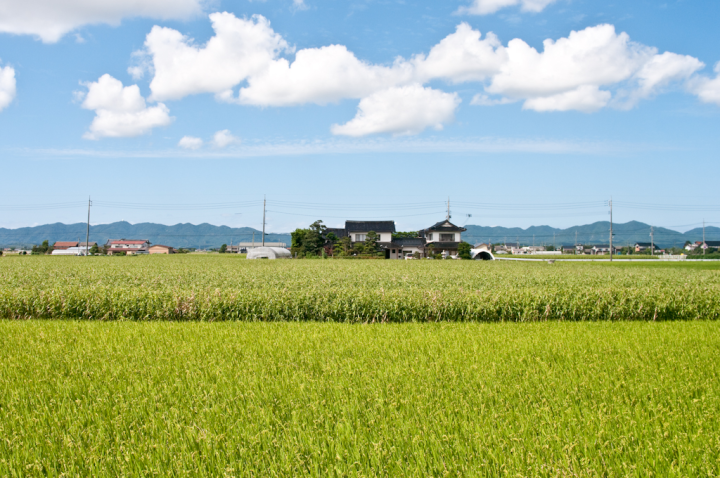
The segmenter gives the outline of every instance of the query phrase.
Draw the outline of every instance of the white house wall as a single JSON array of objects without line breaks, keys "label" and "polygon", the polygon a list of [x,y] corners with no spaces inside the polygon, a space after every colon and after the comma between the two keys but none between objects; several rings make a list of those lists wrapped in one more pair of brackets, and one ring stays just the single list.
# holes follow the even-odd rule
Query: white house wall
[{"label": "white house wall", "polygon": [[[378,242],[391,242],[392,238],[392,233],[388,232],[382,233],[378,233],[377,231],[373,231],[379,236]],[[363,234],[367,235],[369,231],[365,232],[355,232],[349,233],[350,237],[353,242],[358,242],[355,240],[356,234]]]},{"label": "white house wall", "polygon": [[[453,241],[443,241],[446,242],[461,242],[461,232],[443,232],[433,231],[426,233],[426,239],[430,242],[436,243],[440,243],[440,234],[453,234]],[[429,240],[428,235],[433,233],[433,238]]]}]

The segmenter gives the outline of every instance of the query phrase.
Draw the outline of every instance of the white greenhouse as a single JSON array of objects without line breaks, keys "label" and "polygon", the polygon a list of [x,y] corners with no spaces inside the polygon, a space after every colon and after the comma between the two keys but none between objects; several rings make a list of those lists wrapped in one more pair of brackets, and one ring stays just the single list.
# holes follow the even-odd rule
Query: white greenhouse
[{"label": "white greenhouse", "polygon": [[66,249],[60,249],[52,251],[51,255],[63,255],[80,256],[84,256],[86,253],[86,247],[70,247]]},{"label": "white greenhouse", "polygon": [[257,248],[249,250],[247,254],[247,259],[288,259],[292,258],[290,251],[284,248],[276,247],[257,247]]}]

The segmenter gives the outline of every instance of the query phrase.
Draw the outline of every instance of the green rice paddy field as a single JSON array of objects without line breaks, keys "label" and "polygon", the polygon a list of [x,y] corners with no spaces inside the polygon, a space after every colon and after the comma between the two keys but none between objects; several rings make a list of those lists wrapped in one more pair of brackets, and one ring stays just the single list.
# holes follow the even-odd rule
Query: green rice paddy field
[{"label": "green rice paddy field", "polygon": [[638,322],[459,324],[215,323],[187,322],[0,321],[0,476],[664,476],[717,476],[720,471],[720,332],[716,322]]},{"label": "green rice paddy field", "polygon": [[202,320],[375,322],[593,320],[688,320],[720,318],[720,262],[686,263],[558,263],[505,261],[391,261],[311,260],[253,261],[227,255],[186,256],[80,257],[19,256],[0,259],[0,318],[43,318],[105,320]]},{"label": "green rice paddy field", "polygon": [[13,257],[0,259],[0,476],[716,476],[720,475],[720,285],[720,264],[492,263],[453,261],[254,261],[217,255],[162,257]]}]

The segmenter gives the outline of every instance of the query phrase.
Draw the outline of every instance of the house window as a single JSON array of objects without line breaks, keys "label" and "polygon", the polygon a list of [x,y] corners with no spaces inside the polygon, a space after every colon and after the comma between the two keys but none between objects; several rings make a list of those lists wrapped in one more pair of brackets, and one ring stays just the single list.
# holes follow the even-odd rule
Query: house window
[{"label": "house window", "polygon": [[440,234],[440,241],[445,242],[453,242],[454,240],[454,234]]},{"label": "house window", "polygon": [[433,240],[433,235],[434,234],[430,233],[428,235],[428,240],[431,241]]},{"label": "house window", "polygon": [[355,241],[358,242],[364,242],[366,239],[367,235],[365,234],[356,234],[355,237]]}]

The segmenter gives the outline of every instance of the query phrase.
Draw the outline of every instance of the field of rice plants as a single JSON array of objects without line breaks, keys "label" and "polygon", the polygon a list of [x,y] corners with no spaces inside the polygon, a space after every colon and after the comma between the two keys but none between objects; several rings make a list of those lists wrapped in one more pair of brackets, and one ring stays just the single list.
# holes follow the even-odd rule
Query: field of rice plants
[{"label": "field of rice plants", "polygon": [[61,320],[0,321],[0,476],[392,476],[638,476],[718,476],[720,469],[720,328],[713,321],[637,322],[602,322],[377,324],[302,323],[108,322]]},{"label": "field of rice plants", "polygon": [[228,255],[131,257],[56,257],[40,256],[0,258],[0,318],[17,319],[150,320],[199,320],[381,322],[496,321],[691,320],[720,318],[720,263],[553,263],[457,261],[363,261],[315,260],[253,261]]}]

